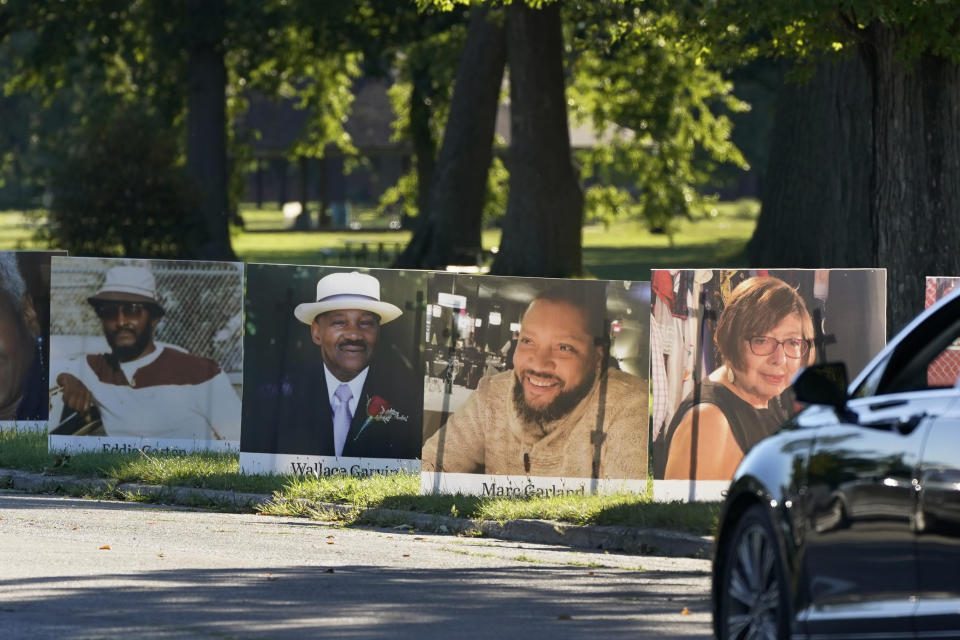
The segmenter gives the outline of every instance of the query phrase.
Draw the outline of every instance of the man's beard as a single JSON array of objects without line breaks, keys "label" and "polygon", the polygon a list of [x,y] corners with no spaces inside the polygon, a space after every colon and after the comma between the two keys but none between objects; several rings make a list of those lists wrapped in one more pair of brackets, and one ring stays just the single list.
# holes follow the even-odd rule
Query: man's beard
[{"label": "man's beard", "polygon": [[120,330],[105,336],[115,358],[120,362],[126,362],[134,360],[140,357],[148,347],[152,339],[153,335],[152,328],[147,326],[140,332],[131,331],[135,337],[134,342],[128,345],[120,346],[116,344],[116,337]]},{"label": "man's beard", "polygon": [[549,403],[544,407],[539,409],[530,405],[526,401],[522,384],[517,374],[514,375],[513,400],[515,409],[522,420],[526,422],[534,422],[541,424],[555,421],[569,414],[589,393],[592,388],[596,378],[596,373],[591,369],[589,374],[578,386],[571,389],[562,391]]}]

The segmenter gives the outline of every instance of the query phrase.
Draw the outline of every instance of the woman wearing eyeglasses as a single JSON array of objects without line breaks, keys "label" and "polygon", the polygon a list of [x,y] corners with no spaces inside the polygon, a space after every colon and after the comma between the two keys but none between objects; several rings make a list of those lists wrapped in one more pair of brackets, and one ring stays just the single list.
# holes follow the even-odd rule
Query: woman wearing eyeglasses
[{"label": "woman wearing eyeglasses", "polygon": [[773,431],[790,416],[790,410],[781,397],[798,370],[813,361],[813,323],[802,298],[791,286],[776,277],[758,277],[745,280],[732,291],[720,316],[714,337],[723,361],[679,406],[667,430],[668,453],[665,479],[728,480],[747,450]]}]

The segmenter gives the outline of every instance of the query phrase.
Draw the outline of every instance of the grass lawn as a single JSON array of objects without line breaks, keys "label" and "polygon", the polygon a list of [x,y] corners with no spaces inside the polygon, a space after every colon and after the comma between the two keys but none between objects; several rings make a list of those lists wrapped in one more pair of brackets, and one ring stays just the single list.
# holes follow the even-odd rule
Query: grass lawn
[{"label": "grass lawn", "polygon": [[[296,515],[330,519],[337,516],[322,511],[314,505],[325,502],[351,505],[358,508],[379,507],[472,519],[503,521],[522,518],[545,519],[572,523],[664,528],[702,534],[715,533],[720,503],[683,504],[679,503],[653,503],[647,495],[617,494],[598,496],[563,496],[547,498],[486,498],[458,495],[420,496],[420,474],[368,477],[332,476],[323,478],[240,474],[237,455],[225,453],[164,454],[80,452],[67,455],[48,452],[46,433],[0,430],[0,468],[13,468],[37,473],[111,479],[121,482],[136,482],[174,487],[192,487],[268,494],[274,496],[258,508],[261,512],[279,515]],[[95,497],[130,499],[143,499],[136,496],[108,492]],[[350,522],[351,517],[338,516]]]},{"label": "grass lawn", "polygon": [[[718,267],[745,266],[744,248],[755,226],[758,205],[755,201],[745,200],[716,204],[713,215],[708,213],[679,223],[677,232],[672,239],[665,235],[650,233],[641,223],[619,222],[609,226],[589,225],[583,228],[584,262],[593,277],[609,279],[649,280],[651,268]],[[245,205],[240,209],[247,229],[233,229],[233,248],[244,261],[289,264],[355,264],[359,266],[389,266],[395,252],[409,241],[410,232],[378,230],[304,231],[287,231],[282,211],[275,208],[256,209],[253,205]],[[32,231],[40,218],[17,211],[0,212],[0,250],[39,248],[31,239]],[[499,246],[500,230],[492,229],[483,232],[483,245],[488,249]],[[363,225],[384,228],[387,221],[374,219],[368,212],[359,212],[357,216]],[[356,256],[361,243],[368,243],[366,256]]]},{"label": "grass lawn", "polygon": [[46,248],[34,241],[33,237],[38,221],[37,217],[20,211],[0,211],[0,250],[42,249]]}]

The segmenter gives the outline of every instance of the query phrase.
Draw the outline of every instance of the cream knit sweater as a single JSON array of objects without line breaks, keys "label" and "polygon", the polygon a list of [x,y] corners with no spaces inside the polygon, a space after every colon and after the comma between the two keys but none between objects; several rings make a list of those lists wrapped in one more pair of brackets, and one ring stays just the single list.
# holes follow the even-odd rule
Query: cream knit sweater
[{"label": "cream knit sweater", "polygon": [[[648,392],[641,378],[610,368],[604,384],[599,376],[590,392],[570,414],[541,428],[535,424],[524,423],[517,414],[512,401],[513,370],[481,379],[477,389],[446,423],[424,443],[422,458],[422,470],[461,473],[591,478],[596,448],[591,436],[600,428],[603,434],[600,449],[599,477],[613,479],[645,479],[647,474]],[[602,409],[599,402],[601,393],[606,393]]]}]

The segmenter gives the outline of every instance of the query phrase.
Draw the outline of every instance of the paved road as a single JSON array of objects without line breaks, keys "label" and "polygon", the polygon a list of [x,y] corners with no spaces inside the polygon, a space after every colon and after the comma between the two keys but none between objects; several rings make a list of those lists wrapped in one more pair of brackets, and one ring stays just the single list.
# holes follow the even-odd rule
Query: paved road
[{"label": "paved road", "polygon": [[561,547],[413,533],[403,530],[337,528],[302,519],[236,514],[0,492],[0,638],[126,638],[147,639],[216,638],[537,638],[709,638],[708,561],[569,551]]}]

